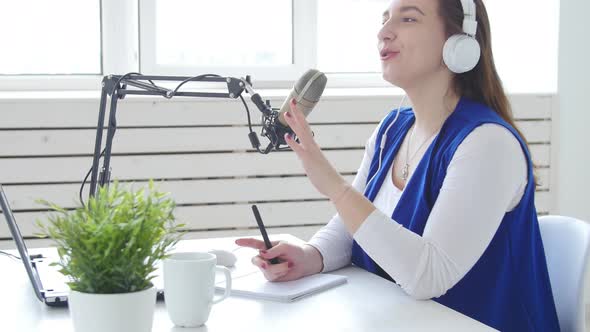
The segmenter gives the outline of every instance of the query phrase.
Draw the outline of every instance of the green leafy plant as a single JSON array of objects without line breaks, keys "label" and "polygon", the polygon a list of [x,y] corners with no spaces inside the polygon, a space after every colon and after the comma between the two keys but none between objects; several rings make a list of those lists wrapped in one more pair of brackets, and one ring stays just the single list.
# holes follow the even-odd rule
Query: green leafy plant
[{"label": "green leafy plant", "polygon": [[52,238],[56,243],[60,261],[54,264],[60,267],[60,272],[70,279],[69,285],[72,290],[88,293],[124,293],[144,290],[150,287],[158,261],[168,257],[169,252],[182,235],[178,230],[184,225],[176,225],[173,213],[175,203],[168,194],[157,191],[152,181],[149,182],[149,191],[142,189],[135,191],[123,188],[116,182],[109,187],[100,187],[96,195],[90,198],[86,206],[69,211],[47,201],[40,201],[54,212],[48,218],[47,225],[36,222],[43,235]]}]

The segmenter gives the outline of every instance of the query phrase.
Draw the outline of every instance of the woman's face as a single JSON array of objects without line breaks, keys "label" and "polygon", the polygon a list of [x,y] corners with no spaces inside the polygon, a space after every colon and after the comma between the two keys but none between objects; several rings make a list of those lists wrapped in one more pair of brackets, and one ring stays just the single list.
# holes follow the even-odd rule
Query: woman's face
[{"label": "woman's face", "polygon": [[378,47],[381,58],[382,73],[385,80],[404,89],[411,88],[427,80],[442,71],[448,71],[442,60],[442,49],[447,38],[444,30],[444,22],[438,14],[438,1],[428,0],[392,0],[390,7],[383,14],[383,25],[378,34]]}]

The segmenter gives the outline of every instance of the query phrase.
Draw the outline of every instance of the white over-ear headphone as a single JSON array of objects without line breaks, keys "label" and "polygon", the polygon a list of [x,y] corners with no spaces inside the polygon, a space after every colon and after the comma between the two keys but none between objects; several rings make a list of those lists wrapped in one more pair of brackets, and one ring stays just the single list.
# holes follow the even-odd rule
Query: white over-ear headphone
[{"label": "white over-ear headphone", "polygon": [[446,42],[443,49],[443,58],[444,62],[451,72],[459,74],[467,72],[473,69],[479,61],[480,57],[480,47],[475,37],[477,29],[476,10],[476,5],[474,0],[461,0],[464,15],[463,24],[463,34],[456,34],[451,36]]}]

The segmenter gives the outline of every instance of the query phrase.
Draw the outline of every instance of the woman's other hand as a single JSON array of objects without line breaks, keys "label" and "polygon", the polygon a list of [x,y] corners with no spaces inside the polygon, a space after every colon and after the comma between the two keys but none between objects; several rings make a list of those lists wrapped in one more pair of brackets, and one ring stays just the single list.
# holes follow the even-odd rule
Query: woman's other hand
[{"label": "woman's other hand", "polygon": [[[259,255],[252,257],[252,263],[260,268],[267,280],[272,281],[286,281],[295,280],[313,274],[321,272],[323,268],[323,261],[321,255],[318,250],[309,245],[298,246],[284,241],[272,241],[272,249],[267,249],[263,241],[252,238],[242,238],[235,241],[236,244],[243,247],[249,247],[259,250]],[[271,264],[270,260],[277,257],[279,264]]]}]

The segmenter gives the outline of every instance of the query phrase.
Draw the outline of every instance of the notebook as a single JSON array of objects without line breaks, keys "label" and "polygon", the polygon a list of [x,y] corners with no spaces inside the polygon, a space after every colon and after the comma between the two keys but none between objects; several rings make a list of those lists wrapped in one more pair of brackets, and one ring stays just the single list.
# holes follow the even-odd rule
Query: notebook
[{"label": "notebook", "polygon": [[[297,280],[282,282],[271,282],[266,280],[261,271],[238,277],[232,280],[232,286],[231,295],[241,296],[260,299],[282,302],[292,302],[313,294],[320,292],[347,282],[347,277],[345,276],[330,274],[315,274]],[[225,280],[216,283],[217,290],[224,290],[225,284]]]}]

